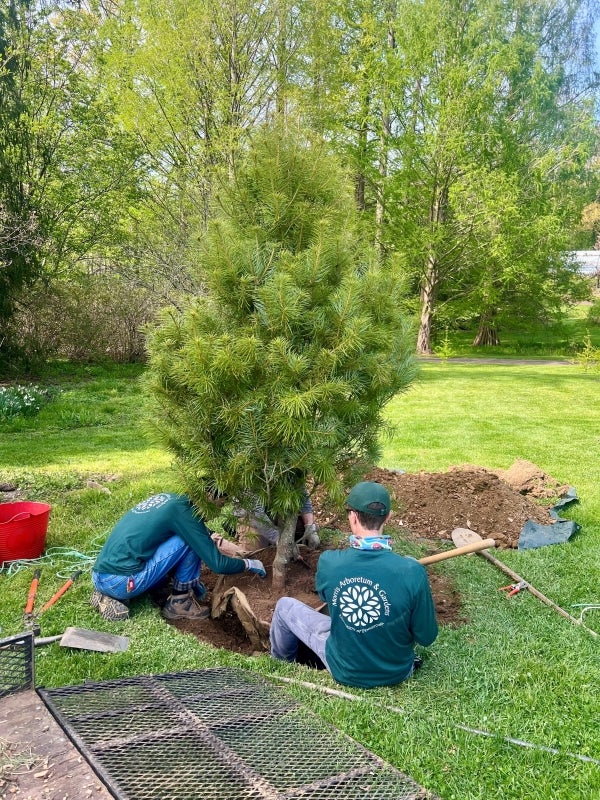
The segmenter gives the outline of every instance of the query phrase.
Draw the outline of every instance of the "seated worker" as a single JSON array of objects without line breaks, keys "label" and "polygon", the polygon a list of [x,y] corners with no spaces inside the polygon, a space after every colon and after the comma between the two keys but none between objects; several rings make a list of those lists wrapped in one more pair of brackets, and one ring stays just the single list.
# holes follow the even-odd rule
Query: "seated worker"
[{"label": "seated worker", "polygon": [[[249,511],[238,505],[234,506],[234,514],[240,522],[248,526],[257,536],[257,541],[249,546],[251,550],[272,545],[276,545],[279,537],[279,530],[276,523],[261,504],[256,502]],[[312,549],[319,548],[320,540],[314,520],[314,513],[312,503],[307,492],[305,490],[303,503],[299,513],[305,530],[296,535],[298,543],[305,544]],[[241,541],[246,542],[248,535],[243,529],[240,533]]]},{"label": "seated worker", "polygon": [[295,661],[300,640],[320,658],[326,668],[339,683],[364,688],[396,684],[408,678],[421,661],[414,658],[414,644],[429,645],[435,640],[438,631],[433,601],[425,568],[415,559],[392,553],[389,537],[383,534],[383,528],[390,515],[390,497],[385,487],[375,482],[360,482],[352,489],[346,501],[351,532],[349,549],[324,551],[318,560],[315,587],[321,599],[327,603],[329,617],[292,598],[282,597],[276,604],[270,630],[272,656],[282,660]]},{"label": "seated worker", "polygon": [[113,621],[127,619],[129,615],[129,600],[142,594],[163,581],[172,570],[173,574],[172,592],[162,608],[162,616],[169,620],[186,619],[202,619],[209,616],[209,609],[198,604],[207,592],[200,580],[202,561],[216,574],[235,574],[247,571],[264,578],[267,574],[260,560],[235,558],[222,554],[211,537],[211,532],[197,514],[188,496],[171,493],[160,493],[141,502],[123,516],[115,525],[96,560],[92,572],[92,580],[95,587],[90,602],[104,618]]}]

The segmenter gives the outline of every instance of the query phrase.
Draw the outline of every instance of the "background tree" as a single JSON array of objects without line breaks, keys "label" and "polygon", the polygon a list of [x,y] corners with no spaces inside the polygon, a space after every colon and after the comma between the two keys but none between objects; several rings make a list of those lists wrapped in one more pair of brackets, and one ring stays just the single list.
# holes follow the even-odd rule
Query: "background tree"
[{"label": "background tree", "polygon": [[362,238],[411,286],[410,310],[419,320],[417,350],[430,353],[436,329],[458,321],[478,326],[476,343],[498,343],[500,326],[514,319],[550,318],[579,288],[563,251],[573,249],[573,230],[584,205],[595,199],[598,175],[587,168],[599,134],[594,128],[593,21],[598,0],[473,0],[310,0],[164,0],[6,0],[1,10],[0,113],[0,282],[0,316],[4,344],[18,327],[7,322],[18,308],[33,321],[33,281],[38,291],[82,287],[82,274],[107,275],[152,313],[152,305],[171,303],[182,309],[190,295],[205,291],[204,276],[193,268],[200,257],[199,240],[213,216],[215,186],[231,175],[253,129],[271,119],[300,118],[331,146],[353,177]]},{"label": "background tree", "polygon": [[111,253],[124,238],[124,212],[138,196],[137,152],[130,138],[118,128],[101,73],[101,48],[96,37],[96,18],[86,10],[62,8],[55,4],[13,0],[0,8],[0,323],[2,327],[0,346],[5,365],[9,357],[9,338],[15,343],[20,333],[11,322],[16,312],[29,304],[29,291],[36,281],[51,287],[52,282],[83,273],[105,271]]},{"label": "background tree", "polygon": [[[545,296],[544,310],[563,301],[570,282],[568,270],[557,257],[567,241],[558,234],[573,225],[574,213],[590,195],[587,164],[594,136],[592,99],[595,86],[590,57],[595,2],[544,3],[483,0],[474,3],[402,0],[388,4],[355,0],[342,4],[346,15],[336,8],[335,27],[342,42],[350,44],[356,73],[341,86],[348,92],[348,112],[330,136],[356,154],[355,163],[362,162],[361,182],[371,200],[362,205],[381,220],[374,233],[381,238],[382,253],[405,265],[420,296],[416,306],[420,319],[417,350],[428,354],[440,302],[458,301],[464,313],[469,297],[469,316],[480,321],[479,341],[497,341],[497,314],[505,315],[512,298],[525,299],[525,282],[516,293],[510,277],[520,272],[529,276],[529,301],[515,304],[514,318],[530,313],[558,270],[556,290]],[[487,248],[496,231],[499,207],[490,193],[478,191],[487,185],[500,187],[509,208],[519,207],[519,223],[511,239],[511,227],[503,226],[503,240],[495,250],[506,258],[488,258]],[[486,260],[497,284],[483,289],[481,267]],[[354,123],[352,98],[362,98],[361,127]],[[522,236],[527,226],[538,235]],[[477,218],[477,226],[467,224],[470,217]],[[487,233],[476,242],[475,231]]]},{"label": "background tree", "polygon": [[297,9],[286,0],[256,4],[247,0],[167,0],[159,4],[138,0],[122,0],[116,13],[105,20],[102,35],[111,43],[105,55],[114,107],[123,128],[134,138],[144,159],[143,202],[131,213],[129,249],[121,265],[121,271],[179,301],[182,293],[202,291],[192,266],[197,260],[197,236],[204,231],[211,215],[214,186],[224,175],[233,174],[238,153],[244,146],[250,131],[287,102],[287,75],[297,47],[295,29]]},{"label": "background tree", "polygon": [[275,515],[284,519],[274,567],[274,584],[283,583],[304,486],[323,485],[333,499],[341,500],[343,475],[359,462],[372,463],[377,457],[383,405],[394,395],[408,386],[415,373],[410,332],[398,309],[399,287],[391,272],[377,266],[355,235],[352,191],[322,143],[311,143],[300,133],[277,127],[260,133],[231,184],[221,193],[219,208],[203,243],[200,269],[209,291],[182,314],[168,313],[150,337],[149,389],[153,399],[152,414],[160,440],[174,453],[184,488],[206,513],[215,513],[206,499],[213,492],[223,493],[249,508],[256,498]]},{"label": "background tree", "polygon": [[6,360],[12,348],[9,338],[8,324],[15,311],[15,297],[22,288],[33,283],[40,273],[42,263],[39,248],[40,238],[43,234],[44,221],[39,215],[35,200],[35,174],[31,175],[29,154],[34,144],[34,133],[30,123],[24,85],[31,70],[31,60],[27,19],[31,3],[26,0],[12,0],[0,7],[0,363]]},{"label": "background tree", "polygon": [[580,221],[575,231],[573,238],[573,249],[589,250],[592,249],[600,249],[600,204],[596,199],[583,208]]}]

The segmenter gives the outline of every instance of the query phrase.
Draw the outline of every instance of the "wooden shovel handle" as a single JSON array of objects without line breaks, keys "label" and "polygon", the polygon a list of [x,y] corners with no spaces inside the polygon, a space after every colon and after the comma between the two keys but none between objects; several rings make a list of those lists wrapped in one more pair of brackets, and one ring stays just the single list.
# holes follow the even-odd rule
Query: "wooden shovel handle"
[{"label": "wooden shovel handle", "polygon": [[440,553],[419,559],[419,563],[426,565],[434,563],[461,555],[481,551],[491,547],[495,547],[495,540],[490,538],[478,541]]}]

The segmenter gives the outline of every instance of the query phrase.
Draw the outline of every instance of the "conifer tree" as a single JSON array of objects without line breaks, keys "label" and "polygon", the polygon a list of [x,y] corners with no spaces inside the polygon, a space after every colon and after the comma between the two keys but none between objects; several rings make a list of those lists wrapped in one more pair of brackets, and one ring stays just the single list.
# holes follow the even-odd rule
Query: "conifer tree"
[{"label": "conifer tree", "polygon": [[221,192],[218,209],[203,241],[200,269],[207,290],[183,313],[166,312],[149,339],[150,365],[148,376],[153,422],[161,442],[174,454],[184,489],[209,517],[216,512],[209,499],[215,493],[226,494],[248,509],[257,498],[273,514],[284,520],[274,566],[273,586],[283,586],[286,564],[291,557],[295,524],[304,486],[322,485],[334,502],[342,500],[344,478],[377,458],[383,407],[389,399],[409,385],[415,375],[414,338],[400,310],[401,289],[391,272],[379,266],[356,237],[352,189],[324,145],[311,143],[306,136],[273,127],[260,131],[230,184]]}]

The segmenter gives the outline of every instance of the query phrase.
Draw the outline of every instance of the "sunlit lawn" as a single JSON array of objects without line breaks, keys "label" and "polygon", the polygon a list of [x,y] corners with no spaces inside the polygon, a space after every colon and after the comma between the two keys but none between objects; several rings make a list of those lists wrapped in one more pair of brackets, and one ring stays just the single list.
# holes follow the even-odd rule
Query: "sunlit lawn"
[{"label": "sunlit lawn", "polygon": [[[462,593],[467,624],[442,630],[437,641],[424,652],[426,663],[417,678],[399,686],[368,691],[348,690],[362,700],[352,701],[285,684],[304,703],[445,800],[479,798],[503,800],[586,800],[600,795],[600,711],[598,641],[526,592],[510,603],[498,590],[507,578],[484,559],[460,557],[435,567],[453,579]],[[129,651],[114,655],[69,650],[54,644],[35,653],[38,685],[57,686],[97,679],[234,664],[268,675],[272,674],[335,688],[329,674],[272,661],[269,657],[247,658],[203,645],[165,625],[150,602],[141,602],[129,622],[105,623],[88,605],[91,561],[112,524],[131,505],[151,492],[179,488],[168,456],[150,443],[141,424],[141,395],[136,370],[70,376],[56,400],[31,421],[0,423],[0,482],[17,482],[31,498],[51,502],[52,514],[39,594],[43,602],[76,567],[84,573],[65,597],[42,618],[43,635],[59,634],[69,624],[129,635]],[[532,461],[551,476],[575,486],[581,500],[569,512],[583,527],[569,543],[528,551],[502,551],[502,560],[573,615],[579,615],[578,603],[599,603],[600,493],[596,480],[600,426],[598,411],[599,377],[569,365],[557,367],[426,363],[416,384],[385,411],[394,433],[384,441],[382,465],[413,471],[440,471],[459,464],[507,468],[517,457]],[[33,567],[0,573],[0,622],[3,636],[22,630],[22,614]],[[600,612],[590,612],[585,620],[600,631]],[[526,741],[533,747],[519,746],[506,738]]]}]

